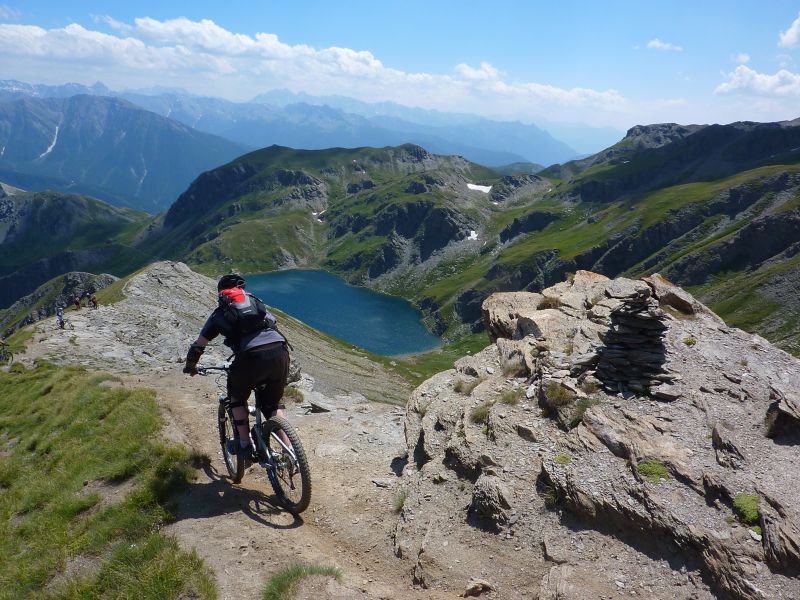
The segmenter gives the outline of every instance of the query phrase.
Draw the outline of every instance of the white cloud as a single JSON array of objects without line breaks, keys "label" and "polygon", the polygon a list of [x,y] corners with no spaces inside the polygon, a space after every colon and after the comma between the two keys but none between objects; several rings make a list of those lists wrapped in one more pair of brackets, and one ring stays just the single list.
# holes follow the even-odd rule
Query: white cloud
[{"label": "white cloud", "polygon": [[797,17],[786,31],[780,32],[778,45],[781,47],[794,48],[800,47],[800,16]]},{"label": "white cloud", "polygon": [[465,79],[472,80],[479,80],[483,81],[490,80],[495,80],[499,79],[499,72],[490,64],[486,62],[481,62],[480,68],[476,69],[469,66],[463,63],[457,65],[456,68],[457,73]]},{"label": "white cloud", "polygon": [[778,54],[775,58],[775,60],[778,64],[779,68],[783,69],[787,69],[793,67],[795,63],[793,57],[788,54]]},{"label": "white cloud", "polygon": [[679,52],[683,50],[682,46],[675,45],[671,43],[662,41],[658,38],[654,38],[647,43],[647,48],[652,49],[666,51],[675,51]]},{"label": "white cloud", "polygon": [[737,53],[733,58],[734,62],[736,62],[740,64],[744,64],[748,63],[751,59],[750,55],[746,53]]},{"label": "white cloud", "polygon": [[77,23],[51,30],[36,26],[0,24],[0,73],[28,81],[35,72],[39,81],[92,83],[99,79],[113,87],[167,85],[183,87],[192,92],[245,101],[260,92],[279,87],[316,94],[341,94],[367,101],[390,100],[407,105],[446,110],[517,117],[536,114],[552,114],[579,110],[592,116],[613,114],[626,119],[629,101],[614,89],[602,90],[580,87],[562,88],[537,82],[509,80],[506,75],[485,61],[477,67],[459,63],[452,74],[407,72],[386,66],[370,52],[338,47],[316,49],[306,45],[288,45],[271,33],[258,33],[252,36],[229,31],[210,20],[194,21],[184,18],[161,21],[147,17],[126,24],[108,16],[92,16],[94,22],[109,27],[111,33],[87,29]]},{"label": "white cloud", "polygon": [[131,31],[131,27],[124,23],[119,21],[108,15],[96,15],[92,14],[91,18],[94,23],[103,24],[107,25],[113,29],[120,31],[127,34]]},{"label": "white cloud", "polygon": [[0,19],[17,19],[22,15],[19,11],[10,7],[6,5],[0,5]]},{"label": "white cloud", "polygon": [[760,73],[744,65],[740,65],[733,72],[726,74],[727,81],[716,87],[715,94],[742,94],[778,98],[793,98],[800,97],[800,75],[782,68],[773,75]]}]

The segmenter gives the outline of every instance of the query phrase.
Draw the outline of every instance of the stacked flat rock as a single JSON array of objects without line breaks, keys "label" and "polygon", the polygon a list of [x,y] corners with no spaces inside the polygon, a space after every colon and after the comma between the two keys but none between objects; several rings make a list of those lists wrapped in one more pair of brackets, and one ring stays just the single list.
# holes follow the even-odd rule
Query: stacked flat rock
[{"label": "stacked flat rock", "polygon": [[609,329],[600,335],[604,345],[598,350],[599,358],[595,372],[596,377],[602,382],[607,391],[613,393],[630,391],[638,394],[651,393],[659,397],[659,389],[663,383],[674,378],[663,368],[666,358],[666,349],[664,343],[664,337],[668,327],[666,323],[667,317],[659,307],[658,302],[648,293],[647,289],[638,289],[634,294],[620,299],[622,303],[611,311]]}]

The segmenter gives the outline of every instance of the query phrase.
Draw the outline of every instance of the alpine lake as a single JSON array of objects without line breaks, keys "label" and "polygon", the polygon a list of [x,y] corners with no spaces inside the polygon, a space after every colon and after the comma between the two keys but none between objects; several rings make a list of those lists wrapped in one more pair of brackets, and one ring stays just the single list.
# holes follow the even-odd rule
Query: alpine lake
[{"label": "alpine lake", "polygon": [[315,270],[287,270],[264,274],[247,276],[247,290],[257,296],[269,306],[274,307],[329,335],[377,354],[388,356],[396,356],[424,352],[440,346],[442,342],[421,323],[422,314],[406,300],[348,284],[342,279],[328,272]]}]

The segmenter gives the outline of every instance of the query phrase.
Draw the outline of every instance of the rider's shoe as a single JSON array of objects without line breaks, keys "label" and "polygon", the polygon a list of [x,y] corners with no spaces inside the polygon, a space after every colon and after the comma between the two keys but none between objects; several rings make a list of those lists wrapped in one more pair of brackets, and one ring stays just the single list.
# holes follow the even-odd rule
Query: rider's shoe
[{"label": "rider's shoe", "polygon": [[243,448],[241,446],[238,451],[238,460],[243,462],[245,468],[250,467],[254,462],[254,449],[251,444]]},{"label": "rider's shoe", "polygon": [[226,442],[226,450],[228,454],[232,455],[236,455],[240,446],[237,439],[228,439]]},{"label": "rider's shoe", "polygon": [[228,454],[237,456],[237,460],[242,461],[245,468],[250,467],[253,463],[254,450],[251,444],[242,448],[237,439],[231,439],[226,442]]}]

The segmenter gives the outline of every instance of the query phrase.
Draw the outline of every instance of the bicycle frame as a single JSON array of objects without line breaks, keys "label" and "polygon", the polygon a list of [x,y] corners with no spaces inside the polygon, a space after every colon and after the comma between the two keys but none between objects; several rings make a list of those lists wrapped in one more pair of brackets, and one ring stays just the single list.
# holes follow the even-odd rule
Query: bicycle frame
[{"label": "bicycle frame", "polygon": [[[251,431],[255,433],[255,442],[259,457],[265,456],[267,460],[259,461],[259,465],[267,470],[271,483],[277,478],[276,469],[276,462],[279,457],[276,452],[272,452],[262,435],[263,412],[257,402],[254,406],[247,405],[248,411],[251,416],[255,416],[255,426]],[[230,398],[224,393],[218,397],[219,402],[224,405],[229,419],[233,424],[233,411],[230,405]],[[198,374],[207,375],[209,371],[217,371],[229,374],[229,366],[213,366],[211,367],[201,367],[197,369]],[[272,437],[285,452],[289,452],[295,460],[296,458],[293,448],[285,443],[277,434],[271,433]],[[239,435],[238,428],[233,426],[234,436],[238,439]]]}]

